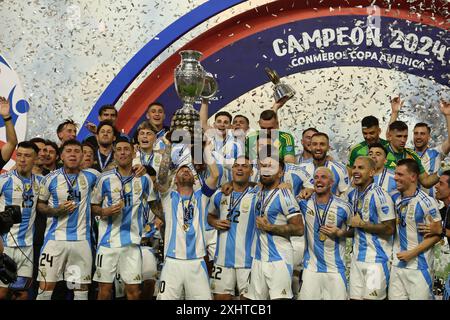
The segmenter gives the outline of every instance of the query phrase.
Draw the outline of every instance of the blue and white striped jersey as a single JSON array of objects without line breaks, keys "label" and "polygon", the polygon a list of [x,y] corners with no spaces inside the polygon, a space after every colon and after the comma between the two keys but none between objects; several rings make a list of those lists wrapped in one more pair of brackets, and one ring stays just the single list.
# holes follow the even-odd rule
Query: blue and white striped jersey
[{"label": "blue and white striped jersey", "polygon": [[209,213],[216,215],[221,220],[228,220],[232,223],[230,229],[225,231],[219,229],[215,255],[215,264],[229,268],[250,268],[252,263],[252,258],[251,253],[253,240],[255,233],[255,221],[256,217],[255,212],[256,198],[257,192],[250,187],[245,192],[232,192],[228,197],[219,190],[212,196],[209,208]]},{"label": "blue and white striped jersey", "polygon": [[119,174],[117,169],[113,169],[102,174],[99,178],[92,197],[92,204],[101,205],[103,208],[112,206],[122,200],[124,205],[122,209],[121,213],[108,217],[100,218],[99,223],[99,246],[116,248],[123,247],[133,244],[140,244],[144,226],[148,222],[149,206],[148,202],[156,199],[152,181],[150,177],[146,174],[140,177],[131,176],[127,177],[123,177]]},{"label": "blue and white striped jersey", "polygon": [[396,183],[394,179],[394,177],[395,173],[391,170],[387,168],[384,168],[381,174],[375,175],[374,178],[374,183],[382,188],[382,189],[388,193],[390,193],[396,190]]},{"label": "blue and white striped jersey", "polygon": [[244,154],[244,145],[238,140],[234,136],[232,130],[229,130],[225,139],[220,139],[215,136],[212,138],[213,144],[212,156],[217,162],[217,163],[224,167],[227,176],[231,178],[231,169],[234,163],[237,158]]},{"label": "blue and white striped jersey", "polygon": [[153,153],[151,154],[147,154],[142,151],[136,151],[136,156],[133,160],[133,165],[139,164],[144,165],[150,165],[156,172],[156,176],[158,175],[161,162],[162,158],[162,153],[158,151],[151,152]]},{"label": "blue and white striped jersey", "polygon": [[[442,144],[434,148],[428,148],[423,152],[417,151],[414,147],[414,150],[420,158],[423,166],[426,172],[430,175],[434,174],[438,171],[442,161],[446,156],[442,150]],[[435,196],[435,189],[433,188],[428,189],[422,186],[421,185],[421,189],[430,196],[433,197]]]},{"label": "blue and white striped jersey", "polygon": [[[350,186],[350,181],[347,170],[346,166],[342,163],[334,161],[325,161],[324,167],[328,168],[332,171],[334,178],[334,183],[332,187],[332,193],[336,195],[343,194]],[[305,162],[300,165],[304,167],[310,176],[314,177],[314,173],[316,169],[314,162]]]},{"label": "blue and white striped jersey", "polygon": [[63,167],[50,173],[42,180],[39,195],[39,200],[47,202],[51,208],[57,208],[65,202],[72,200],[77,204],[77,208],[71,213],[57,217],[49,217],[47,220],[47,226],[45,236],[45,241],[49,240],[72,241],[91,240],[91,194],[95,185],[99,172],[93,169],[88,169],[82,170],[77,174],[65,174]]},{"label": "blue and white striped jersey", "polygon": [[341,229],[345,229],[349,226],[352,215],[352,210],[349,203],[333,195],[327,204],[317,204],[316,195],[314,194],[309,200],[300,200],[299,205],[305,221],[305,243],[304,268],[313,272],[332,273],[338,273],[343,274],[345,279],[345,256],[346,238],[341,238],[331,239],[327,237],[323,242],[320,239],[319,231],[322,224],[335,226]]},{"label": "blue and white striped jersey", "polygon": [[205,240],[204,236],[205,226],[205,222],[210,198],[216,190],[210,190],[205,183],[201,189],[194,191],[191,197],[183,196],[176,190],[171,188],[166,192],[161,194],[161,198],[162,206],[165,218],[165,256],[177,259],[182,259],[186,260],[202,258],[206,255]]},{"label": "blue and white striped jersey", "polygon": [[402,197],[401,193],[397,191],[392,196],[395,206],[397,217],[397,224],[396,235],[394,241],[393,264],[398,267],[403,268],[424,270],[432,268],[434,259],[433,251],[432,247],[408,262],[400,261],[397,257],[397,253],[410,250],[418,246],[424,239],[424,235],[418,232],[418,223],[424,223],[429,224],[429,216],[434,221],[441,221],[441,218],[436,200],[430,197],[421,190],[417,190],[415,194],[411,197]]},{"label": "blue and white striped jersey", "polygon": [[[266,216],[270,224],[283,225],[288,224],[288,220],[300,214],[298,204],[292,192],[287,189],[280,189],[276,188],[271,190],[258,190],[256,205],[256,216]],[[293,248],[290,240],[280,236],[269,233],[256,229],[255,246],[255,251],[254,258],[261,261],[270,262],[282,260],[291,265],[293,264]]]},{"label": "blue and white striped jersey", "polygon": [[[394,206],[390,195],[379,186],[372,182],[364,191],[359,193],[357,189],[353,189],[348,195],[348,200],[352,206],[353,212],[359,214],[363,221],[373,224],[378,224],[387,221],[396,219]],[[357,261],[371,263],[384,263],[388,262],[392,254],[393,238],[387,239],[376,234],[372,234],[356,227],[353,245],[353,258]]]},{"label": "blue and white striped jersey", "polygon": [[36,215],[36,206],[39,193],[40,183],[43,177],[39,175],[32,175],[31,178],[27,178],[20,176],[16,170],[14,170],[0,176],[0,211],[5,211],[5,206],[12,205],[16,205],[20,206],[22,218],[21,223],[15,224],[11,227],[10,232],[2,236],[4,246],[9,247],[17,247],[32,246],[33,244],[34,223]]}]

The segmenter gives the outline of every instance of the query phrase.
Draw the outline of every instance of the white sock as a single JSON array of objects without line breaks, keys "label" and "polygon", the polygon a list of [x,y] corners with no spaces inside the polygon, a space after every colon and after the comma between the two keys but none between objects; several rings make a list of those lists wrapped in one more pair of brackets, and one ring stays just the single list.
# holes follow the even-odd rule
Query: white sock
[{"label": "white sock", "polygon": [[88,300],[88,291],[74,291],[74,300]]},{"label": "white sock", "polygon": [[36,300],[51,300],[53,291],[41,291],[39,288],[38,294],[36,298]]}]

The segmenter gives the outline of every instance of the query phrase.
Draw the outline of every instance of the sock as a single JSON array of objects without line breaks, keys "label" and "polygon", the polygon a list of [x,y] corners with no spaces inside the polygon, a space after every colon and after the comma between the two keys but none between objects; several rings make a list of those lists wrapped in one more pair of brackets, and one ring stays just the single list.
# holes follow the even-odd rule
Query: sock
[{"label": "sock", "polygon": [[87,290],[85,291],[74,291],[74,300],[88,300],[88,292]]},{"label": "sock", "polygon": [[295,274],[292,278],[292,285],[293,295],[296,296],[297,296],[300,290],[300,285],[299,281],[300,281],[299,277],[296,275]]},{"label": "sock", "polygon": [[36,300],[51,300],[53,291],[41,291],[39,288],[38,294],[36,298]]}]

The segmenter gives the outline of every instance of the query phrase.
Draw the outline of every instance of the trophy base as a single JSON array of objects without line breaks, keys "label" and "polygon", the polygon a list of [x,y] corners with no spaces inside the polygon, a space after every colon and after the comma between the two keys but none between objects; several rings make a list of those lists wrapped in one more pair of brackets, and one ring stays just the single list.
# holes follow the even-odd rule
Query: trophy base
[{"label": "trophy base", "polygon": [[177,138],[172,137],[174,142],[182,142],[178,140],[188,141],[192,141],[199,138],[201,139],[202,131],[199,112],[190,104],[184,104],[182,108],[178,109],[175,113],[172,118],[171,126],[171,130],[176,134]]}]

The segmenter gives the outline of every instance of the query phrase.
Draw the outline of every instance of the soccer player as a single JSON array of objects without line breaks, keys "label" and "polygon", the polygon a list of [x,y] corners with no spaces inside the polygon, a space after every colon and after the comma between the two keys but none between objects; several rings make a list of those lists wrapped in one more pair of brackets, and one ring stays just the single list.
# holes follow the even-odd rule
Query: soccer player
[{"label": "soccer player", "polygon": [[258,150],[257,141],[259,137],[267,138],[271,139],[273,145],[279,149],[279,159],[286,163],[295,163],[295,142],[293,137],[290,133],[284,132],[279,130],[279,124],[277,114],[272,110],[265,110],[260,114],[259,125],[261,130],[255,132],[248,135],[245,144],[245,153],[253,164],[257,157],[256,153]]},{"label": "soccer player", "polygon": [[374,161],[375,165],[374,183],[381,187],[385,191],[389,193],[396,190],[396,185],[394,177],[394,172],[391,170],[385,167],[386,161],[387,151],[381,143],[376,143],[369,145],[369,157]]},{"label": "soccer player", "polygon": [[83,156],[81,166],[82,169],[92,168],[94,165],[94,147],[88,142],[83,142],[82,145]]},{"label": "soccer player", "polygon": [[[32,142],[25,141],[18,144],[16,155],[16,169],[4,175],[0,176],[0,211],[5,211],[5,206],[12,205],[20,206],[22,219],[21,224],[14,224],[9,233],[3,235],[4,248],[4,252],[16,262],[17,266],[17,280],[13,283],[9,285],[15,295],[17,300],[25,300],[29,297],[27,291],[31,284],[33,272],[33,226],[36,215],[36,208],[39,186],[42,176],[37,176],[31,173],[35,162],[38,156],[39,148]],[[9,290],[7,285],[0,281],[0,300],[6,298]]]},{"label": "soccer player", "polygon": [[165,112],[164,107],[161,103],[157,102],[154,102],[149,104],[148,109],[147,107],[146,117],[149,123],[155,127],[157,131],[156,136],[157,139],[162,139],[165,133],[168,132],[169,128],[164,126],[163,124],[165,119]]},{"label": "soccer player", "polygon": [[39,195],[37,210],[48,217],[44,244],[39,259],[40,270],[38,278],[40,282],[40,289],[44,291],[38,295],[37,300],[50,300],[56,282],[62,279],[68,282],[69,286],[75,289],[74,294],[76,300],[87,300],[88,286],[91,282],[92,259],[91,248],[91,211],[90,206],[91,194],[96,182],[98,172],[91,169],[81,170],[82,150],[81,143],[75,140],[67,140],[61,148],[61,158],[63,162],[63,167],[52,172],[42,180]]},{"label": "soccer player", "polygon": [[138,126],[137,133],[137,138],[139,149],[134,160],[133,159],[133,164],[140,164],[146,166],[151,166],[155,170],[157,175],[161,161],[162,157],[162,150],[154,151],[154,145],[156,140],[156,136],[155,127],[148,122],[143,122]]},{"label": "soccer player", "polygon": [[293,265],[293,249],[289,238],[293,236],[302,236],[304,228],[298,205],[290,189],[279,189],[280,180],[283,175],[284,165],[283,160],[277,161],[268,155],[258,161],[261,172],[260,180],[262,187],[258,190],[256,206],[256,247],[250,275],[250,281],[248,292],[245,297],[252,300],[271,299],[291,299],[293,295],[291,286]]},{"label": "soccer player", "polygon": [[61,146],[67,141],[71,140],[76,139],[77,131],[77,124],[71,119],[66,119],[66,120],[58,125],[57,130],[57,135]]},{"label": "soccer player", "polygon": [[151,178],[147,175],[136,177],[133,171],[132,163],[134,156],[134,148],[128,140],[120,138],[115,144],[114,157],[118,167],[102,174],[98,180],[92,199],[92,210],[95,215],[100,216],[99,227],[99,240],[96,258],[96,271],[93,279],[99,283],[98,300],[105,300],[111,299],[113,284],[116,274],[120,270],[120,275],[125,284],[125,291],[128,300],[136,300],[140,298],[140,285],[142,281],[142,261],[140,245],[143,228],[149,218],[144,216],[144,212],[148,210],[148,202],[156,201]]},{"label": "soccer player", "polygon": [[256,194],[253,188],[249,185],[249,180],[252,173],[252,166],[248,158],[241,156],[236,159],[232,169],[232,186],[233,190],[230,195],[225,195],[222,191],[218,190],[211,198],[211,204],[209,208],[208,223],[218,230],[218,237],[215,258],[214,269],[211,279],[211,285],[215,300],[231,300],[235,293],[236,287],[240,296],[247,292],[247,281],[249,277],[252,261],[251,250],[255,228],[255,208]]},{"label": "soccer player", "polygon": [[44,169],[43,171],[43,175],[46,175],[52,171],[56,170],[58,165],[59,157],[59,149],[58,145],[54,142],[50,140],[46,140],[45,142],[46,156],[43,165]]},{"label": "soccer player", "polygon": [[301,142],[303,147],[303,151],[300,154],[296,155],[296,163],[297,163],[301,164],[305,162],[309,162],[313,159],[311,147],[311,139],[314,134],[320,132],[315,128],[308,128],[304,130],[302,134],[302,138]]},{"label": "soccer player", "polygon": [[327,154],[330,148],[329,142],[329,138],[327,134],[320,132],[314,134],[311,139],[311,148],[313,157],[313,161],[304,163],[302,165],[310,175],[310,176],[314,176],[315,169],[322,166],[329,168],[333,174],[333,179],[334,183],[332,189],[333,194],[338,196],[342,194],[349,188],[350,184],[348,174],[344,164],[337,162],[338,161],[327,160]]},{"label": "soccer player", "polygon": [[[420,158],[425,171],[430,175],[432,175],[438,171],[442,160],[447,156],[450,151],[450,102],[440,101],[440,110],[446,119],[447,131],[447,139],[441,144],[433,148],[429,146],[429,144],[431,137],[431,128],[425,123],[421,122],[416,124],[413,131],[413,136],[414,150]],[[397,120],[398,110],[392,112],[391,122]],[[434,188],[429,189],[423,188],[430,196],[434,197]]]},{"label": "soccer player", "polygon": [[159,292],[157,299],[164,300],[180,299],[184,293],[185,298],[189,300],[198,299],[211,300],[211,293],[206,264],[203,258],[206,254],[204,230],[209,200],[215,191],[219,174],[217,167],[211,157],[211,144],[207,144],[204,150],[204,156],[211,174],[204,182],[199,190],[194,189],[194,175],[190,168],[184,165],[177,168],[175,176],[175,187],[170,187],[172,179],[169,178],[170,160],[172,146],[169,140],[164,137],[165,148],[158,176],[160,187],[161,200],[164,216],[158,216],[165,222],[165,261],[161,274]]},{"label": "soccer player", "polygon": [[396,164],[395,177],[398,191],[392,195],[397,215],[397,229],[394,242],[393,262],[391,273],[388,296],[390,300],[408,299],[413,300],[427,300],[433,297],[432,289],[433,285],[432,270],[434,257],[432,247],[440,240],[439,236],[424,237],[418,230],[418,223],[425,223],[432,228],[439,227],[441,220],[436,200],[430,197],[424,192],[418,188],[418,182],[420,171],[418,163],[413,159],[402,159]]},{"label": "soccer player", "polygon": [[95,162],[93,168],[100,172],[105,172],[109,170],[115,166],[113,155],[113,144],[116,139],[115,133],[115,129],[113,125],[110,121],[106,120],[101,122],[100,122],[97,128],[97,136],[98,148],[95,154]]},{"label": "soccer player", "polygon": [[14,125],[12,121],[12,117],[10,114],[10,105],[9,101],[5,98],[0,96],[0,114],[2,117],[5,126],[6,138],[6,143],[1,147],[0,152],[0,169],[2,169],[10,159],[18,143]]},{"label": "soccer player", "polygon": [[352,261],[350,271],[350,299],[359,300],[385,300],[387,293],[387,288],[389,277],[389,262],[392,252],[393,240],[396,218],[394,207],[390,195],[374,182],[375,164],[369,156],[359,156],[354,162],[352,170],[353,182],[356,187],[348,195],[348,199],[353,208],[354,215],[350,223],[355,230]]},{"label": "soccer player", "polygon": [[369,151],[368,147],[370,144],[379,143],[386,148],[389,142],[380,138],[381,130],[379,125],[379,121],[376,117],[372,116],[367,116],[362,119],[361,124],[362,128],[362,132],[364,139],[364,141],[357,144],[350,148],[349,159],[347,167],[351,176],[351,169],[353,166],[355,159],[359,156],[367,156]]},{"label": "soccer player", "polygon": [[299,296],[299,300],[347,300],[347,281],[345,273],[345,253],[346,237],[351,237],[353,233],[348,228],[352,214],[350,205],[345,201],[333,195],[332,191],[334,175],[330,169],[325,167],[318,167],[314,174],[314,187],[315,193],[307,200],[300,200],[299,205],[305,221],[305,230],[306,248],[304,258],[303,282]]},{"label": "soccer player", "polygon": [[42,138],[36,137],[29,140],[29,141],[33,143],[38,147],[39,151],[38,156],[35,162],[35,164],[33,170],[33,174],[37,175],[41,175],[45,176],[44,171],[45,171],[44,164],[45,159],[46,161],[46,156],[48,151],[45,147],[46,140]]}]

